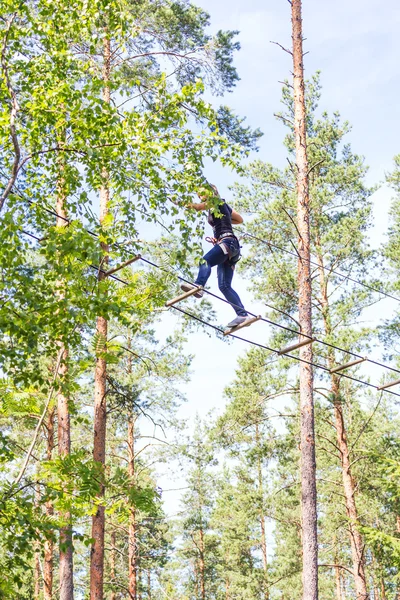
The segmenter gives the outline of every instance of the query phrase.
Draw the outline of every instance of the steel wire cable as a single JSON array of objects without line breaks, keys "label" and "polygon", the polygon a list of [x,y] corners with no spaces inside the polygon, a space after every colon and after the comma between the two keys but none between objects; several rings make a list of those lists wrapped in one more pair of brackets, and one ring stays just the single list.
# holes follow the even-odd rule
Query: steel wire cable
[{"label": "steel wire cable", "polygon": [[[297,330],[291,328],[263,317],[260,320],[296,335],[301,335],[307,338],[312,339],[316,342],[358,359],[364,359],[372,364],[399,374],[400,370],[370,358],[368,358],[325,341],[302,333]],[[348,280],[363,286],[371,290],[387,296],[400,302],[400,299],[390,295],[382,291],[369,286],[329,268],[322,267],[335,273]],[[140,257],[140,260],[175,276],[181,281],[192,284],[192,282],[184,278],[175,272],[170,271],[143,257]],[[241,233],[264,243],[269,246],[273,246],[282,251],[284,251],[297,258],[297,254],[246,232]],[[36,204],[40,208],[52,215],[60,218],[69,224],[71,220],[59,214],[55,211],[44,206]],[[238,306],[219,296],[208,290],[204,289],[204,292],[234,307],[238,308]],[[134,252],[126,248],[122,248],[120,244],[116,243],[112,244],[130,255],[135,256]],[[85,229],[89,234],[95,237],[99,237],[95,232]],[[321,266],[310,260],[310,265]],[[247,311],[252,316],[258,316],[251,312]],[[34,204],[34,202],[27,199],[30,204]],[[270,307],[274,310],[273,306]],[[116,276],[114,279],[118,279]]]},{"label": "steel wire cable", "polygon": [[[329,273],[333,273],[342,278],[345,279],[372,291],[380,294],[398,302],[400,302],[400,298],[382,290],[353,278],[349,275],[340,272],[330,267],[320,265],[316,262],[311,259],[306,259],[302,258],[305,262],[329,272]],[[298,259],[299,259],[299,255],[294,252],[283,247],[275,244],[267,240],[258,237],[245,231],[238,229],[243,236],[247,237],[252,238],[258,241],[267,245],[271,248],[275,248],[280,251],[284,252]]]},{"label": "steel wire cable", "polygon": [[[337,376],[356,382],[360,384],[374,389],[378,391],[386,392],[395,396],[400,397],[400,394],[387,389],[381,389],[376,385],[343,373],[337,373]],[[191,313],[175,306],[170,306],[175,310],[182,313],[199,322],[221,333],[225,333],[223,329],[210,323]],[[267,346],[242,337],[235,334],[228,334],[229,336],[257,347],[262,348],[272,353],[279,354],[279,350]],[[307,364],[324,371],[330,374],[330,369],[327,367],[318,363],[305,360],[291,354],[286,353],[282,355],[302,363]],[[127,281],[122,279],[112,274],[109,277],[128,286],[131,284]],[[27,231],[22,230],[23,233],[40,242],[41,239]],[[107,274],[107,272],[100,268],[90,264],[89,267],[105,274]],[[166,269],[146,259],[143,260],[152,265],[165,271]],[[270,322],[271,324],[279,326],[280,325]],[[216,298],[223,299],[213,294]]]},{"label": "steel wire cable", "polygon": [[[322,266],[323,270],[337,275],[343,279],[350,281],[353,283],[396,301],[400,303],[400,298],[380,289],[360,281],[350,276],[330,267]],[[263,243],[271,248],[275,248],[280,251],[284,252],[298,259],[299,255],[290,250],[242,230],[238,228],[239,232],[246,237],[252,238]],[[38,207],[52,215],[60,218],[66,222],[71,224],[71,220],[59,214],[55,211],[43,205],[37,203],[22,196],[27,202]],[[321,268],[321,265],[311,259],[302,259],[312,265]],[[88,229],[85,230],[94,237],[98,237],[98,234]],[[121,244],[115,243],[114,246],[121,248]],[[127,249],[123,250],[128,254],[133,253]]]},{"label": "steel wire cable", "polygon": [[[337,373],[338,376],[358,383],[382,392],[387,392],[393,395],[400,397],[400,394],[386,389],[380,390],[379,386],[373,384],[345,374],[343,373]],[[170,307],[174,309],[222,333],[224,332],[224,330],[214,325],[187,311],[175,306]],[[281,355],[314,367],[324,371],[330,374],[330,369],[327,367],[318,363],[308,361],[294,355],[288,354]],[[240,340],[250,344],[264,349],[279,355],[279,350],[267,346],[242,337],[235,334],[229,334],[229,336]]]},{"label": "steel wire cable", "polygon": [[[332,348],[356,358],[360,359],[365,357],[349,350],[346,350],[340,347],[315,337],[304,334],[299,331],[268,319],[262,316],[260,320],[271,325],[294,334],[302,336],[322,345]],[[400,370],[370,358],[366,358],[365,361],[383,368],[400,374]],[[230,305],[234,308],[243,308],[230,302],[226,299],[208,290],[204,289],[203,291],[213,297],[221,301]],[[159,268],[170,274],[172,272],[141,256],[142,261],[154,267]],[[179,280],[193,285],[194,284],[176,273],[173,273]],[[259,316],[246,309],[247,313],[254,317]]]},{"label": "steel wire cable", "polygon": [[[294,329],[273,321],[262,316],[260,320],[281,329],[297,335],[301,335],[307,338],[312,339],[317,343],[332,348],[356,358],[359,359],[365,358],[366,362],[370,362],[372,364],[393,372],[400,373],[400,370],[370,358],[368,358],[325,341],[302,333]],[[181,281],[187,283],[192,284],[192,282],[186,279],[175,272],[173,272],[141,256],[140,260],[150,265],[176,277]],[[215,294],[209,290],[204,289],[204,292],[217,299],[225,303],[230,304],[234,309],[239,307],[224,298]],[[89,230],[85,230],[93,236],[98,237],[96,233]],[[58,216],[55,212],[49,209],[45,209],[53,215]],[[134,256],[134,252],[124,249],[129,255]],[[116,280],[122,282],[122,280],[116,276],[109,276]],[[91,268],[99,271],[98,267],[91,265]],[[249,311],[246,311],[252,316],[259,316]],[[69,223],[70,221],[64,217],[60,217],[65,221]],[[115,245],[120,248],[120,244],[113,244]],[[41,239],[31,236],[39,241]],[[106,271],[100,269],[105,275]]]}]

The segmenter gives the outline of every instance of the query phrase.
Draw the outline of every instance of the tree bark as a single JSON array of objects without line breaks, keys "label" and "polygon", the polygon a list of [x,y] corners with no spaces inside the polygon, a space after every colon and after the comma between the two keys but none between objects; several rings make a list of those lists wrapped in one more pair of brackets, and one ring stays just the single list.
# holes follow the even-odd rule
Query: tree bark
[{"label": "tree bark", "polygon": [[[299,236],[298,243],[298,255],[299,320],[302,334],[312,337],[312,298],[310,264],[310,218],[308,165],[306,131],[305,85],[304,85],[301,0],[292,0],[293,77],[294,99],[294,132],[296,155],[297,224]],[[318,560],[316,473],[314,419],[313,382],[313,369],[309,363],[313,360],[312,344],[300,348],[300,391],[300,409],[301,419],[300,423],[301,477],[301,500],[303,563],[302,579],[303,583],[303,600],[318,600]]]},{"label": "tree bark", "polygon": [[230,591],[230,582],[228,578],[226,576],[225,583],[225,600],[231,600]]},{"label": "tree bark", "polygon": [[199,572],[200,590],[200,594],[201,600],[206,600],[205,581],[205,551],[204,536],[204,532],[202,527],[200,527],[199,532]]},{"label": "tree bark", "polygon": [[342,591],[341,570],[339,566],[339,560],[336,535],[335,537],[334,535],[333,542],[333,546],[335,549],[335,553],[334,562],[336,566],[335,567],[335,573],[336,593],[336,600],[342,600]]},{"label": "tree bark", "polygon": [[385,585],[384,579],[382,575],[381,574],[380,580],[381,596],[381,600],[387,600]]},{"label": "tree bark", "polygon": [[340,568],[336,566],[335,569],[336,592],[336,599],[338,600],[342,600],[341,585],[341,577]]},{"label": "tree bark", "polygon": [[260,525],[261,537],[260,542],[264,575],[264,596],[265,600],[269,600],[268,575],[268,558],[267,553],[266,530],[265,526],[264,503],[263,478],[262,469],[262,464],[260,456],[260,450],[259,427],[257,422],[255,428],[255,439],[257,450],[257,466],[258,486],[258,490],[260,502]]},{"label": "tree bark", "polygon": [[[116,533],[114,529],[113,529],[111,533],[111,546],[110,567],[110,571],[111,581],[114,583],[116,580]],[[116,593],[113,588],[110,596],[110,600],[116,600]]]},{"label": "tree bark", "polygon": [[[356,600],[368,600],[368,596],[365,568],[364,545],[362,537],[358,529],[358,513],[355,499],[356,487],[351,471],[351,459],[344,419],[342,401],[340,391],[340,377],[335,374],[331,374],[331,387],[337,443],[340,454],[343,486],[347,516],[349,521],[349,531],[353,568],[356,596]],[[322,310],[325,333],[329,337],[332,333],[332,328],[330,316],[330,311],[325,273],[318,235],[317,238],[317,258],[319,266],[319,274],[321,293],[320,299]],[[330,370],[336,366],[333,348],[328,348],[328,363]]]},{"label": "tree bark", "polygon": [[[54,541],[49,537],[44,544],[44,554],[43,577],[44,582],[43,591],[43,596],[44,600],[52,600],[53,596],[53,589],[54,555]],[[54,447],[54,431],[55,409],[54,407],[49,410],[46,426],[47,432],[47,447],[46,452],[48,461],[51,460]],[[54,515],[54,508],[50,499],[45,504],[46,514],[49,518]]]},{"label": "tree bark", "polygon": [[[129,548],[128,552],[129,562],[129,571],[128,575],[129,579],[129,588],[130,600],[136,600],[137,594],[137,539],[136,510],[133,506],[130,511],[129,522]],[[128,474],[132,483],[134,482],[135,474],[135,414],[130,414],[128,422]]]},{"label": "tree bark", "polygon": [[342,470],[342,476],[347,515],[349,520],[349,526],[351,550],[356,594],[356,600],[367,600],[368,596],[365,573],[364,546],[361,535],[357,527],[358,523],[358,513],[355,500],[355,487],[354,480],[351,473],[350,460],[350,456],[344,422],[343,409],[340,401],[338,376],[332,376],[332,392],[334,400],[334,411],[337,440],[340,451]]},{"label": "tree bark", "polygon": [[[73,554],[71,514],[68,512],[61,515],[67,524],[60,528],[59,539],[59,569],[60,591],[59,600],[73,600],[74,596],[73,571]],[[60,388],[57,393],[58,444],[58,453],[61,458],[69,455],[71,450],[71,437],[69,403],[69,398]],[[58,184],[58,190],[56,208],[57,217],[56,224],[59,228],[67,226],[67,216],[65,204],[64,179],[61,173]],[[63,351],[62,357],[59,369],[60,378],[62,382],[66,381],[68,374],[68,351],[61,340],[58,344],[59,349]],[[65,293],[62,282],[58,293],[60,300],[64,298]],[[60,164],[62,173],[64,167]],[[62,155],[59,159],[63,160]]]},{"label": "tree bark", "polygon": [[[91,550],[90,575],[90,600],[103,600],[104,578],[104,547],[105,525],[105,508],[102,502],[105,491],[103,478],[98,495],[100,503],[92,519],[92,537],[94,541]],[[106,423],[107,363],[105,358],[97,356],[95,371],[94,394],[94,438],[93,459],[102,466],[104,474],[106,445]],[[103,42],[103,100],[110,104],[110,89],[109,84],[111,60],[111,44],[106,30]],[[108,212],[109,199],[108,172],[104,166],[102,172],[103,184],[100,191],[100,222],[102,224]],[[103,316],[97,316],[96,331],[102,340],[106,341],[108,332],[108,322]],[[101,247],[103,260],[102,267],[107,266],[109,246],[102,242]],[[99,282],[104,278],[104,274],[100,270],[98,276]]]},{"label": "tree bark", "polygon": [[[34,600],[39,600],[40,596],[41,584],[41,576],[40,553],[40,542],[38,539],[35,543],[34,566]],[[35,507],[38,511],[40,503],[40,488],[39,484],[36,484],[35,489]]]}]

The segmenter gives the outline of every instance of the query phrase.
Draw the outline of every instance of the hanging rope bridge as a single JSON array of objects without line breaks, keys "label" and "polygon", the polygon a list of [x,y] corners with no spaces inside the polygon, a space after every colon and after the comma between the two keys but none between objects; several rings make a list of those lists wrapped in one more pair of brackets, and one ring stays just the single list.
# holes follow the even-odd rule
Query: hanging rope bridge
[{"label": "hanging rope bridge", "polygon": [[[390,371],[400,373],[400,370],[394,368],[378,361],[362,356],[320,339],[305,335],[294,329],[247,311],[252,316],[270,325],[300,336],[309,340],[281,349],[273,348],[236,335],[228,331],[228,333],[223,329],[179,307],[172,305],[171,308],[191,318],[216,331],[257,347],[262,348],[281,357],[285,356],[298,362],[308,364],[327,373],[334,373],[341,377],[355,382],[378,391],[383,391],[400,398],[400,394],[388,389],[386,389],[400,383],[400,380],[391,381],[381,386],[376,385],[349,375],[340,371],[365,361]],[[355,360],[338,366],[333,369],[321,364],[304,360],[290,352],[303,345],[306,343],[318,343],[344,353],[355,358]],[[115,275],[115,273],[129,264],[139,260],[153,267],[175,276],[179,280],[186,283],[193,283],[186,279],[151,261],[139,255],[134,255],[130,260],[126,261],[120,265],[107,271],[98,266],[90,265],[90,268],[107,276],[125,285],[130,286],[129,282]],[[208,290],[204,289],[204,292],[217,299],[232,306],[232,303]],[[40,243],[41,239],[28,231],[22,230],[23,233]],[[99,237],[93,232],[88,232],[92,235]],[[67,218],[62,220],[70,222]],[[58,216],[57,213],[52,213]]]}]

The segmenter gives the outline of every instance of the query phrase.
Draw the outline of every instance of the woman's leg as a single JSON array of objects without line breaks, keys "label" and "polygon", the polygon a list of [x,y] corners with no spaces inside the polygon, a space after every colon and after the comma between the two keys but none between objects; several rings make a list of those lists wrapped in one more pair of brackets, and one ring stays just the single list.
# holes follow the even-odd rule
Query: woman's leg
[{"label": "woman's leg", "polygon": [[200,264],[198,275],[195,284],[204,287],[211,273],[211,269],[213,266],[220,265],[228,260],[228,255],[225,254],[219,245],[215,245],[203,258]]},{"label": "woman's leg", "polygon": [[242,303],[238,294],[232,289],[231,284],[233,278],[234,270],[228,261],[218,265],[218,284],[220,290],[228,301],[232,306],[238,316],[242,316],[244,317],[248,315]]}]

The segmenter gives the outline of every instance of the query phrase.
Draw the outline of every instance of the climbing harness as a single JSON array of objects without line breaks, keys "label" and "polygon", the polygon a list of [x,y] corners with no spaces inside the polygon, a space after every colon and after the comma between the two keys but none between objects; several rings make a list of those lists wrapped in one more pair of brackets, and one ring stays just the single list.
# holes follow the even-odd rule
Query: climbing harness
[{"label": "climbing harness", "polygon": [[[221,235],[218,239],[209,236],[205,237],[205,241],[214,245],[220,245],[224,244],[224,247],[226,250],[225,254],[228,254],[229,259],[229,263],[233,266],[241,259],[241,249],[242,247],[238,238],[233,233],[227,232]],[[228,246],[223,241],[227,238],[231,238],[235,239],[238,243],[239,247],[239,251],[236,255],[232,256],[231,252]]]}]

